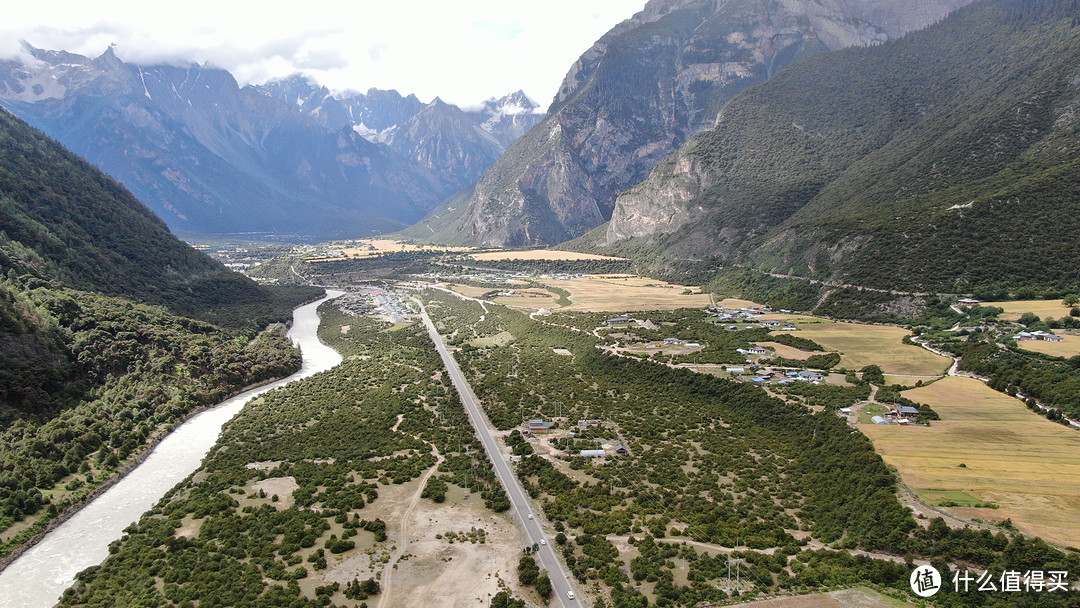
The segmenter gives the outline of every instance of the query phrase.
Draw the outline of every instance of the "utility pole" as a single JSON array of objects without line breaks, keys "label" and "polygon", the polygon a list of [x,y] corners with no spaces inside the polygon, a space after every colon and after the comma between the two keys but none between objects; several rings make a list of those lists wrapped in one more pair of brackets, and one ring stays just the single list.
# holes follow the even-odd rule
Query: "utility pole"
[{"label": "utility pole", "polygon": [[745,559],[733,559],[729,558],[727,561],[728,574],[728,593],[731,594],[731,567],[734,563],[736,574],[736,590],[740,589],[741,585],[740,572],[740,564],[744,563]]}]

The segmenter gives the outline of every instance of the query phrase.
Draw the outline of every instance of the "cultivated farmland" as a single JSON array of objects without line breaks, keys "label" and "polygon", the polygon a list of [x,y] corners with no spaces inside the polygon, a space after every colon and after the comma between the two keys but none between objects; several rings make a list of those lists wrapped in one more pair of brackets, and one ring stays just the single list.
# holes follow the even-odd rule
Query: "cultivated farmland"
[{"label": "cultivated farmland", "polygon": [[885,373],[904,376],[942,376],[951,364],[950,360],[914,345],[902,344],[903,337],[911,333],[899,327],[846,323],[819,323],[802,325],[794,335],[812,340],[841,354],[840,366],[856,370],[871,364],[878,364]]},{"label": "cultivated farmland", "polygon": [[546,284],[570,291],[572,304],[562,310],[594,312],[618,312],[660,310],[673,310],[683,308],[703,308],[711,304],[709,294],[700,293],[700,289],[682,286],[658,280],[628,275],[588,275],[580,278],[559,280],[544,280]]},{"label": "cultivated farmland", "polygon": [[870,438],[887,463],[897,468],[905,482],[912,490],[925,494],[925,490],[958,491],[983,501],[999,505],[999,509],[960,507],[949,509],[961,517],[1002,520],[1009,518],[1021,531],[1069,546],[1080,546],[1080,529],[1076,525],[1080,512],[1080,433],[1049,421],[1031,412],[1018,400],[993,390],[977,379],[947,377],[927,386],[904,392],[905,397],[932,406],[942,418],[928,427],[912,427],[864,425],[859,428]]},{"label": "cultivated farmland", "polygon": [[1017,343],[1020,348],[1054,356],[1070,357],[1075,355],[1080,354],[1080,336],[1068,335],[1062,335],[1063,340],[1059,342],[1055,342],[1039,340],[1022,341]]},{"label": "cultivated farmland", "polygon": [[497,251],[472,254],[473,258],[479,261],[522,260],[619,260],[626,259],[616,257],[566,251],[544,250],[525,250],[523,251]]}]

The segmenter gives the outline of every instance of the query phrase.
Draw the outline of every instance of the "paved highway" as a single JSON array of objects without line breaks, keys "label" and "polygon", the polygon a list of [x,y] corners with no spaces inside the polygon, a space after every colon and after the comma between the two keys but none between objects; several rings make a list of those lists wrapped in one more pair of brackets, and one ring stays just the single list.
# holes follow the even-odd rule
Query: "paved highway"
[{"label": "paved highway", "polygon": [[[494,436],[480,410],[476,397],[455,360],[448,351],[443,341],[421,303],[414,299],[420,307],[422,319],[443,361],[467,411],[470,420],[483,444],[489,459],[492,463],[496,474],[509,496],[512,512],[523,526],[530,543],[539,544],[541,540],[546,538],[532,507],[531,502],[500,452]],[[554,600],[566,608],[583,606],[579,595],[571,584],[569,576],[556,556],[550,540],[540,546],[537,555],[542,569],[547,570],[552,584]],[[575,599],[568,599],[567,591],[574,591]],[[530,520],[528,514],[535,514]]]}]

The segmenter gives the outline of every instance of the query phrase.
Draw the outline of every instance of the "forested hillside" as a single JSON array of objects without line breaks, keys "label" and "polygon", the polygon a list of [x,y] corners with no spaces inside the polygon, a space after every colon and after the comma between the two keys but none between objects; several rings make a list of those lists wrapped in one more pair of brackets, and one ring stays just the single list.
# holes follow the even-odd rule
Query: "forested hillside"
[{"label": "forested hillside", "polygon": [[289,374],[299,368],[300,357],[276,322],[290,320],[292,307],[322,292],[308,287],[267,290],[176,239],[159,219],[117,183],[13,116],[0,110],[0,498],[0,559],[21,545],[67,509],[79,503],[186,416],[246,386]]},{"label": "forested hillside", "polygon": [[794,64],[768,82],[746,91],[725,106],[715,128],[698,136],[656,169],[650,178],[619,198],[611,223],[583,239],[579,246],[653,259],[654,268],[673,268],[693,263],[747,264],[758,269],[881,288],[964,293],[1019,287],[1062,289],[1078,284],[1076,231],[1080,200],[1080,66],[1080,10],[1073,0],[980,0],[943,21],[894,43],[822,54]]},{"label": "forested hillside", "polygon": [[131,195],[124,187],[11,114],[0,110],[0,271],[29,276],[76,288],[165,306],[174,312],[245,330],[256,330],[279,318],[294,306],[293,302],[312,298],[316,294],[265,289],[176,239],[161,220]]}]

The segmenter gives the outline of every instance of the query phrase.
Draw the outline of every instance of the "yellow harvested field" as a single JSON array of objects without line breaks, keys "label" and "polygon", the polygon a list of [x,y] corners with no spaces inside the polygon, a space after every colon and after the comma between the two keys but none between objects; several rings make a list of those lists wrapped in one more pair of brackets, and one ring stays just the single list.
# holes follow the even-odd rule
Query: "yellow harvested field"
[{"label": "yellow harvested field", "polygon": [[320,262],[369,257],[389,252],[396,252],[415,251],[423,249],[429,251],[454,252],[461,252],[474,251],[475,247],[468,247],[433,245],[425,245],[419,246],[389,239],[371,239],[346,242],[330,247],[331,251],[326,255],[315,257],[305,258],[306,262]]},{"label": "yellow harvested field", "polygon": [[800,330],[796,332],[783,332],[812,340],[829,349],[839,352],[842,356],[840,366],[857,370],[867,365],[878,364],[885,373],[903,375],[930,376],[942,376],[951,364],[951,360],[914,345],[902,344],[902,338],[911,333],[903,328],[888,326],[827,322],[800,325]]},{"label": "yellow harvested field", "polygon": [[471,256],[478,261],[491,260],[623,260],[624,258],[566,251],[544,250],[525,250],[523,251],[501,251],[477,253]]},{"label": "yellow harvested field", "polygon": [[937,490],[956,490],[997,505],[999,509],[961,507],[949,509],[962,517],[1003,520],[1008,517],[1022,531],[1066,546],[1080,546],[1080,458],[1080,433],[1050,421],[1030,411],[1018,400],[993,390],[979,380],[960,377],[947,377],[929,385],[904,392],[904,397],[932,406],[943,419],[927,427],[860,425],[860,429],[868,436],[887,463],[896,467],[907,485],[914,491]]},{"label": "yellow harvested field", "polygon": [[1026,300],[995,302],[982,302],[980,306],[993,306],[1003,308],[1005,312],[999,318],[1006,320],[1018,320],[1023,313],[1031,312],[1043,319],[1047,317],[1060,318],[1069,315],[1070,307],[1063,305],[1061,298],[1051,300]]},{"label": "yellow harvested field", "polygon": [[468,297],[478,298],[482,295],[492,291],[490,288],[478,287],[461,284],[451,284],[447,286],[452,290]]},{"label": "yellow harvested field", "polygon": [[[659,310],[672,310],[682,308],[704,308],[710,305],[710,295],[700,292],[700,288],[677,285],[654,279],[628,275],[589,275],[581,278],[562,280],[544,280],[545,284],[568,290],[572,304],[559,310],[598,312],[621,312]],[[687,290],[693,291],[688,295],[683,294]]]},{"label": "yellow harvested field", "polygon": [[1074,355],[1080,354],[1080,336],[1070,335],[1063,335],[1060,331],[1054,332],[1062,337],[1064,341],[1056,342],[1037,340],[1023,341],[1016,343],[1020,348],[1054,356],[1070,357]]}]

